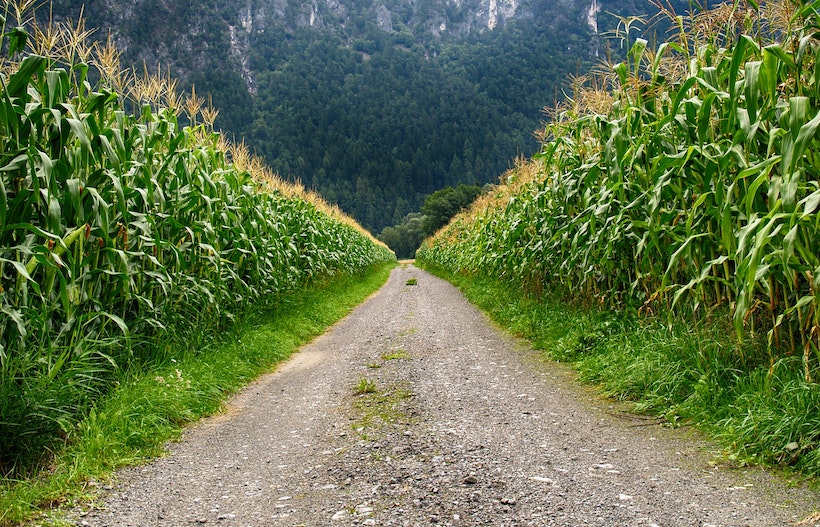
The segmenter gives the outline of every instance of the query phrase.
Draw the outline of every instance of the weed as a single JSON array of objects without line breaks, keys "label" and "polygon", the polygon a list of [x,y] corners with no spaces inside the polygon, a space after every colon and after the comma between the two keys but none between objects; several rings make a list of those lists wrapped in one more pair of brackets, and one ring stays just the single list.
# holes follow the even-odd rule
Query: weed
[{"label": "weed", "polygon": [[409,353],[405,350],[398,350],[393,352],[384,352],[381,356],[382,360],[386,361],[402,359],[409,359]]},{"label": "weed", "polygon": [[365,378],[361,378],[356,384],[354,388],[354,394],[359,395],[368,394],[377,392],[377,387],[376,382],[370,379]]},{"label": "weed", "polygon": [[367,437],[372,439],[377,437],[382,427],[399,422],[411,422],[403,407],[404,403],[415,395],[412,391],[402,386],[386,386],[374,396],[359,398],[353,405],[359,414],[359,418],[352,426],[363,438]]}]

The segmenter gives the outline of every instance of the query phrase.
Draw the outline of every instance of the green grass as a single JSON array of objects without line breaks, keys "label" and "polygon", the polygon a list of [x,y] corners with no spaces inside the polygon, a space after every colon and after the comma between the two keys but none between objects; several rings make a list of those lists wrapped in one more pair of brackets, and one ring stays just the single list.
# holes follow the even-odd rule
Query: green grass
[{"label": "green grass", "polygon": [[548,297],[537,299],[491,279],[428,269],[458,286],[472,302],[488,313],[498,324],[529,340],[551,360],[573,363],[581,381],[598,385],[606,396],[635,403],[635,410],[660,416],[673,425],[694,424],[723,445],[726,460],[741,464],[758,464],[787,467],[815,479],[820,473],[820,384],[805,382],[800,372],[800,357],[792,357],[770,365],[764,342],[746,341],[741,349],[734,338],[731,323],[719,313],[712,318],[700,320],[642,317],[570,304]]},{"label": "green grass", "polygon": [[409,354],[406,350],[400,349],[392,352],[385,352],[381,354],[382,360],[386,361],[404,359],[409,359]]},{"label": "green grass", "polygon": [[109,480],[114,469],[126,465],[142,463],[162,453],[166,442],[179,436],[183,426],[220,409],[226,397],[278,363],[346,314],[385,282],[393,265],[381,265],[359,276],[340,275],[330,282],[282,297],[274,309],[248,316],[233,329],[215,337],[201,350],[177,350],[176,358],[125,374],[111,394],[98,402],[86,418],[68,432],[65,446],[56,451],[53,459],[47,468],[17,480],[1,480],[0,489],[0,526],[14,525],[31,518],[54,505],[67,504],[84,499],[89,482]]},{"label": "green grass", "polygon": [[371,379],[365,378],[361,378],[356,384],[353,389],[355,394],[358,395],[376,393],[378,390],[376,382]]}]

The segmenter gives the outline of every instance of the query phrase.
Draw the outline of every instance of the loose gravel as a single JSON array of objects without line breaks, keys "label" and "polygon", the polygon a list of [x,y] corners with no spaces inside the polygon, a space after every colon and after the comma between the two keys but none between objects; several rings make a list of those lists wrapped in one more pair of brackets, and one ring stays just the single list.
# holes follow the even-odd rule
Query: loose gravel
[{"label": "loose gravel", "polygon": [[74,511],[75,525],[142,527],[204,525],[240,527],[380,525],[384,526],[632,526],[769,527],[794,525],[820,508],[817,493],[793,487],[759,469],[735,469],[724,466],[708,444],[689,431],[671,430],[648,418],[632,415],[575,383],[565,367],[544,361],[524,343],[500,332],[451,285],[410,265],[395,269],[385,288],[275,371],[259,380],[233,399],[225,412],[188,429],[180,441],[169,445],[169,456],[119,474],[118,483],[89,510]]}]

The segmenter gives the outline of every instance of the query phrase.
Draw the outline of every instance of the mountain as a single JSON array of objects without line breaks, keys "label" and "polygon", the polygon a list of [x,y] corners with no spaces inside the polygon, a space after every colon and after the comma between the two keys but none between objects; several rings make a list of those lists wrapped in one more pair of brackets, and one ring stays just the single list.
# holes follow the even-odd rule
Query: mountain
[{"label": "mountain", "polygon": [[419,210],[425,196],[448,185],[493,183],[518,155],[530,155],[539,147],[533,133],[539,126],[543,108],[561,98],[570,75],[583,73],[608,52],[602,35],[618,22],[610,13],[633,14],[651,11],[651,5],[620,0],[67,0],[51,7],[54,21],[76,20],[82,11],[88,27],[98,27],[95,38],[104,39],[110,34],[121,51],[123,63],[154,71],[160,66],[181,80],[180,86],[196,85],[197,93],[210,93],[220,113],[216,124],[228,134],[245,141],[285,178],[297,179],[339,205],[373,232],[397,223],[408,213]]}]

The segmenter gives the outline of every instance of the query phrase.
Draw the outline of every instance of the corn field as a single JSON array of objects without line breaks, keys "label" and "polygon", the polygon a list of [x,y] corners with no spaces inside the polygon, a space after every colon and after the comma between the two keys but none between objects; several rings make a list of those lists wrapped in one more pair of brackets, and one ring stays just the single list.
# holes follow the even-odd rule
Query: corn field
[{"label": "corn field", "polygon": [[771,369],[785,357],[796,358],[806,383],[816,381],[820,368],[820,142],[820,16],[817,3],[803,4],[786,0],[760,4],[738,2],[684,17],[665,10],[677,30],[673,37],[654,48],[624,30],[617,34],[627,52],[626,59],[586,78],[576,78],[571,98],[549,113],[541,153],[506,174],[501,184],[423,245],[417,258],[453,272],[482,273],[522,284],[529,292],[547,290],[609,308],[628,309],[641,314],[675,312],[698,316],[729,312],[738,338],[767,337]]},{"label": "corn field", "polygon": [[217,112],[193,91],[186,97],[177,94],[175,83],[165,76],[122,70],[114,47],[93,45],[81,21],[75,25],[41,24],[27,16],[32,0],[3,1],[0,71],[0,390],[0,473],[7,473],[47,442],[44,438],[66,436],[79,414],[110,386],[115,372],[154,360],[172,348],[168,343],[188,343],[199,327],[222,328],[244,311],[274,302],[278,294],[337,273],[354,273],[396,257],[354,222],[303,189],[278,179],[242,145],[231,145],[212,129]]}]

